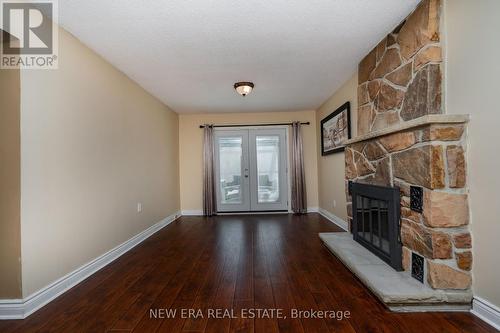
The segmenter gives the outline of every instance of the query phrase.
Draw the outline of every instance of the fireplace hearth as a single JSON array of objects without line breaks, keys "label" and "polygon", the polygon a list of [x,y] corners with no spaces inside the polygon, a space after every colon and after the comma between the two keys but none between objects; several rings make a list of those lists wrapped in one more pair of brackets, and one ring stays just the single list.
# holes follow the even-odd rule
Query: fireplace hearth
[{"label": "fireplace hearth", "polygon": [[402,245],[400,239],[400,189],[397,187],[387,187],[358,183],[352,183],[350,188],[352,197],[353,207],[353,220],[352,231],[354,240],[358,242],[387,263],[393,268],[398,271],[402,271]]}]

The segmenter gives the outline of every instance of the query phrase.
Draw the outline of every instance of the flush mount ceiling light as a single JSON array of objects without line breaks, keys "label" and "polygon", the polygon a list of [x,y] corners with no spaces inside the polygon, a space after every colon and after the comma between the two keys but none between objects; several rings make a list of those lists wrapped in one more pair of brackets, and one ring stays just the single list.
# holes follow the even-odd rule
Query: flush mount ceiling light
[{"label": "flush mount ceiling light", "polygon": [[234,84],[234,88],[237,92],[238,93],[244,97],[250,93],[251,93],[254,87],[254,84],[251,82],[238,82]]}]

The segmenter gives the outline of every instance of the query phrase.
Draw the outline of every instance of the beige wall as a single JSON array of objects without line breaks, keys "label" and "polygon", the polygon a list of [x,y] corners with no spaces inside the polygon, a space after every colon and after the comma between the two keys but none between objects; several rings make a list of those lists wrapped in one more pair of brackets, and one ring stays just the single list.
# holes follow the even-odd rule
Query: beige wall
[{"label": "beige wall", "polygon": [[[21,123],[22,141],[21,145],[22,235],[22,277],[24,298],[125,241],[157,222],[179,210],[178,146],[178,116],[164,105],[65,31],[59,30],[59,69],[51,71],[23,71],[21,75]],[[137,213],[137,202],[143,202],[143,213]]]},{"label": "beige wall", "polygon": [[20,260],[21,252],[20,229],[20,70],[0,70],[0,299],[21,298],[21,265]]},{"label": "beige wall", "polygon": [[[358,81],[356,72],[350,79],[327,100],[317,111],[317,122],[318,172],[319,182],[318,190],[319,196],[319,208],[323,209],[339,217],[347,222],[347,216],[345,190],[345,164],[344,153],[337,153],[325,156],[321,156],[320,131],[320,121],[347,101],[351,103],[351,131],[352,137],[356,137],[357,111],[357,91]],[[336,204],[334,207],[334,200]]]},{"label": "beige wall", "polygon": [[500,269],[498,265],[500,250],[500,218],[498,213],[500,181],[498,174],[500,167],[500,159],[498,146],[500,141],[500,133],[498,129],[500,121],[500,111],[497,99],[500,92],[498,81],[500,74],[500,45],[499,41],[500,23],[498,16],[500,12],[500,0],[483,0],[479,2],[467,0],[447,0],[445,4],[446,84],[445,94],[446,102],[446,112],[452,114],[472,114],[468,132],[469,138],[468,163],[474,258],[473,269],[473,284],[474,294],[500,306]]},{"label": "beige wall", "polygon": [[199,114],[181,114],[179,117],[179,135],[180,151],[180,171],[181,207],[183,211],[190,210],[202,211],[202,151],[203,131],[199,127],[200,124],[208,123],[225,124],[247,124],[273,122],[289,122],[294,120],[307,121],[311,122],[311,125],[303,127],[304,156],[305,160],[307,194],[308,198],[308,207],[318,207],[318,196],[316,146],[316,128],[314,125],[316,121],[315,111],[302,111],[300,112],[243,113]]}]

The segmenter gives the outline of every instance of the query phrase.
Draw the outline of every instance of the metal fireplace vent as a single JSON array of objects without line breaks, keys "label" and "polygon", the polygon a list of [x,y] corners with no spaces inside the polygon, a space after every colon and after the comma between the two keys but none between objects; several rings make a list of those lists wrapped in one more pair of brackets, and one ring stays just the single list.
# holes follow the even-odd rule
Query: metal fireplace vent
[{"label": "metal fireplace vent", "polygon": [[400,240],[399,219],[400,221],[400,188],[386,187],[357,183],[352,183],[351,188],[353,207],[353,226],[352,230],[354,239],[372,252],[386,262],[397,271],[402,271],[402,246]]}]

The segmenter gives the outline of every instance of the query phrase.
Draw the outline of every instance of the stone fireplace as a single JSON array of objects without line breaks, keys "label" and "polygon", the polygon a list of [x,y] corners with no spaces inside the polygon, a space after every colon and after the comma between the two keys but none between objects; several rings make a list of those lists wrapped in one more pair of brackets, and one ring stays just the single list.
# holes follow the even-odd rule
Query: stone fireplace
[{"label": "stone fireplace", "polygon": [[[345,152],[346,177],[346,189],[349,182],[395,187],[400,189],[400,238],[402,245],[402,267],[409,275],[416,262],[412,257],[423,258],[423,283],[436,290],[455,290],[470,291],[471,285],[472,247],[470,234],[466,161],[466,139],[468,116],[444,115],[442,93],[443,69],[440,40],[440,19],[441,3],[437,0],[424,0],[409,17],[375,47],[359,64],[358,77],[358,136],[348,142]],[[352,197],[347,190],[349,224],[353,218]]]},{"label": "stone fireplace", "polygon": [[[471,239],[468,227],[469,215],[465,166],[465,140],[464,136],[467,117],[444,116],[427,116],[399,127],[373,133],[354,140],[346,148],[346,180],[354,182],[394,187],[398,187],[401,193],[400,212],[400,236],[403,247],[403,269],[410,272],[412,252],[425,257],[425,281],[434,289],[469,289],[471,285],[471,276],[470,272],[472,263]],[[411,208],[411,187],[422,189],[421,212]],[[348,215],[352,224],[352,204],[351,197],[348,193]]]}]

